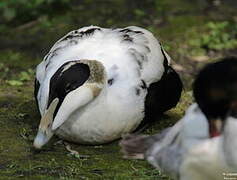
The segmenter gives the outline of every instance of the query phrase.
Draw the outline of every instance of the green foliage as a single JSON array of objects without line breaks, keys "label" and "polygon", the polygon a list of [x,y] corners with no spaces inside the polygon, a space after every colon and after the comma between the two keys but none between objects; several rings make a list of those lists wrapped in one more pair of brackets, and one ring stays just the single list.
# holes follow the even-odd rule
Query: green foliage
[{"label": "green foliage", "polygon": [[156,13],[158,13],[158,15],[163,17],[164,18],[169,18],[171,17],[173,13],[181,11],[189,12],[193,12],[192,13],[198,10],[198,3],[197,1],[179,0],[154,0],[153,2],[155,3],[154,8],[156,9]]},{"label": "green foliage", "polygon": [[199,47],[208,51],[211,50],[221,50],[232,49],[237,47],[237,38],[236,40],[237,32],[237,25],[226,21],[222,22],[210,22],[205,25],[205,27],[207,30],[208,31],[200,36],[198,33],[199,37],[199,38],[194,39],[190,40],[190,45],[197,47]]},{"label": "green foliage", "polygon": [[[70,30],[91,24],[109,27],[124,27],[130,25],[136,25],[151,30],[162,43],[164,48],[178,64],[182,65],[187,72],[191,71],[193,64],[188,62],[186,56],[192,56],[192,51],[206,53],[205,43],[211,48],[210,41],[201,42],[202,36],[209,34],[219,28],[209,28],[205,23],[214,19],[205,14],[196,12],[198,8],[194,1],[180,0],[148,0],[142,1],[114,0],[5,0],[0,1],[0,32],[5,33],[1,38],[0,65],[0,113],[2,117],[0,121],[0,137],[1,141],[0,146],[0,179],[7,179],[11,176],[14,180],[19,178],[28,179],[62,179],[66,180],[83,179],[169,179],[144,161],[122,159],[118,142],[97,147],[74,145],[79,154],[69,154],[62,144],[55,145],[51,144],[39,153],[34,153],[32,146],[33,139],[36,133],[36,123],[40,118],[32,100],[33,88],[33,73],[32,69],[42,60],[43,55],[57,39]],[[146,134],[155,133],[166,127],[173,125],[183,114],[192,101],[192,94],[186,89],[177,108],[170,111],[158,122],[145,131]],[[233,41],[236,35],[236,27],[229,22],[223,29]],[[185,86],[189,88],[193,82],[184,70],[183,77]],[[17,26],[27,25],[30,20],[34,24],[23,28],[13,28]],[[219,32],[211,38],[221,37],[223,33]],[[194,45],[190,46],[187,41],[194,40]],[[230,11],[226,11],[222,19],[227,15]],[[1,26],[5,23],[5,27]]]},{"label": "green foliage", "polygon": [[22,86],[23,84],[23,82],[19,80],[8,80],[6,81],[9,85],[14,86]]},{"label": "green foliage", "polygon": [[7,23],[13,21],[17,18],[17,21],[28,21],[36,18],[42,14],[50,14],[49,8],[51,10],[54,6],[59,7],[64,7],[64,6],[69,4],[70,0],[6,0],[4,1],[0,1],[0,18],[2,22],[3,23]]},{"label": "green foliage", "polygon": [[169,2],[168,2],[165,0],[158,0],[160,1],[155,1],[155,6],[156,10],[161,16],[165,16],[165,15],[169,8]]},{"label": "green foliage", "polygon": [[31,78],[34,73],[32,69],[28,69],[27,71],[22,71],[19,75],[19,80],[22,81],[27,81],[31,80]]},{"label": "green foliage", "polygon": [[142,10],[140,9],[135,9],[134,12],[135,16],[140,17],[138,18],[143,17],[147,14]]},{"label": "green foliage", "polygon": [[32,69],[27,69],[29,70],[20,72],[17,78],[17,79],[9,80],[5,81],[8,82],[6,83],[12,86],[21,86],[25,83],[24,82],[30,81],[33,76],[34,72]]},{"label": "green foliage", "polygon": [[7,77],[9,70],[9,68],[5,66],[5,64],[4,63],[0,63],[0,78],[3,79]]},{"label": "green foliage", "polygon": [[[41,61],[41,58],[36,57],[32,59],[32,57],[28,54],[21,51],[18,51],[10,49],[7,49],[5,50],[0,51],[0,74],[0,78],[5,79],[5,76],[3,77],[1,77],[1,75],[5,74],[6,74],[9,70],[10,74],[13,74],[18,73],[26,69],[34,68],[37,63]],[[26,42],[26,38],[22,37],[21,41],[25,43]],[[13,41],[14,45],[15,44],[17,40],[15,38]],[[13,38],[12,35],[11,38]],[[6,78],[9,79],[9,77]],[[9,76],[9,73],[8,74]]]}]

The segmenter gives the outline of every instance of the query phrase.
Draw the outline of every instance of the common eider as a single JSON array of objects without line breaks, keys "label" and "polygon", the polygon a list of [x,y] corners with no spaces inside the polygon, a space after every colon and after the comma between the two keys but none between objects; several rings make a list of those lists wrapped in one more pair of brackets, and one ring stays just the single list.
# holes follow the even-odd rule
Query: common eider
[{"label": "common eider", "polygon": [[158,41],[150,32],[142,28],[134,26],[123,28],[112,29],[95,26],[90,26],[75,30],[70,32],[56,42],[45,57],[43,61],[37,66],[35,84],[35,96],[40,113],[42,117],[34,144],[35,148],[41,148],[55,134],[61,138],[68,141],[85,144],[100,144],[112,141],[121,137],[121,135],[135,130],[143,120],[153,120],[158,115],[176,106],[181,94],[182,88],[182,83],[179,76],[170,65],[170,58]]}]

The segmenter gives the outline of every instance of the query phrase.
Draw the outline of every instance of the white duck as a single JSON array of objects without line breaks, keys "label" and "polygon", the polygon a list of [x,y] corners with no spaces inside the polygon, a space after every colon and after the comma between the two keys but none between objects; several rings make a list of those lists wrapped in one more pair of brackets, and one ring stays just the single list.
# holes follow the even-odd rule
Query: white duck
[{"label": "white duck", "polygon": [[237,58],[230,57],[216,63],[206,66],[199,74],[194,84],[194,95],[198,105],[196,103],[190,106],[183,118],[172,127],[160,134],[149,136],[140,136],[130,135],[124,138],[120,143],[126,158],[145,158],[153,165],[169,174],[176,179],[187,180],[221,180],[225,178],[237,178],[232,174],[237,172],[237,155],[236,151],[237,145],[237,88]]},{"label": "white duck", "polygon": [[159,114],[175,106],[179,100],[182,89],[182,84],[178,75],[170,66],[170,58],[153,35],[145,29],[133,26],[119,29],[108,29],[95,26],[91,26],[72,31],[56,42],[44,59],[37,67],[36,74],[35,91],[35,95],[40,113],[42,117],[39,127],[38,133],[34,141],[34,147],[40,148],[49,141],[53,134],[55,134],[63,139],[77,143],[94,144],[106,143],[119,138],[122,134],[130,132],[137,128],[143,119],[154,119],[156,114]]}]

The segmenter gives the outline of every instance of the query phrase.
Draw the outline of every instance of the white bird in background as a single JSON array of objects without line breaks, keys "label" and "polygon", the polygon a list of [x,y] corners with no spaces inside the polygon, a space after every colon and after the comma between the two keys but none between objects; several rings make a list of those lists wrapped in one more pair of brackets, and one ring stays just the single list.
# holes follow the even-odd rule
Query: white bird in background
[{"label": "white bird in background", "polygon": [[144,158],[153,165],[159,169],[167,173],[175,179],[188,180],[221,180],[231,178],[236,178],[237,166],[237,90],[237,58],[233,57],[229,57],[217,62],[206,66],[198,75],[194,83],[194,96],[197,102],[190,106],[186,112],[185,116],[172,127],[165,130],[158,134],[152,136],[138,135],[128,135],[120,142],[125,158]]},{"label": "white bird in background", "polygon": [[61,138],[73,142],[87,144],[97,144],[106,143],[121,137],[122,134],[130,132],[136,129],[143,119],[148,120],[154,120],[159,115],[170,108],[175,107],[180,97],[182,89],[182,83],[178,74],[174,71],[170,65],[170,58],[153,35],[145,29],[133,26],[124,28],[112,29],[103,28],[96,26],[91,26],[72,31],[56,42],[44,59],[37,67],[36,73],[35,90],[35,95],[38,107],[42,118],[39,127],[38,133],[34,141],[34,147],[41,148],[55,134]]}]

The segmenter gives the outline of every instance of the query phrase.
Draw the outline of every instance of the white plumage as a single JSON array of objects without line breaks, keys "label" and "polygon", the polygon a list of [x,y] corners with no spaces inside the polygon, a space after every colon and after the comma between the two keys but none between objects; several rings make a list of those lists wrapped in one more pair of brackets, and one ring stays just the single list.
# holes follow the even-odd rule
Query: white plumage
[{"label": "white plumage", "polygon": [[[187,110],[184,117],[173,126],[167,133],[164,138],[160,141],[155,142],[146,154],[147,160],[153,165],[158,168],[160,168],[168,173],[176,179],[180,176],[180,169],[185,169],[184,172],[187,172],[187,168],[183,168],[183,163],[193,157],[187,155],[190,150],[193,149],[204,141],[209,139],[209,131],[208,122],[205,116],[199,108],[197,104],[193,103]],[[193,180],[196,177],[192,177]]]},{"label": "white plumage", "polygon": [[125,158],[144,158],[155,167],[167,173],[175,179],[186,180],[221,180],[230,177],[230,174],[236,173],[237,167],[237,152],[236,154],[237,143],[236,139],[237,133],[237,118],[231,117],[231,116],[226,119],[226,123],[222,135],[210,139],[208,130],[209,128],[208,121],[200,110],[197,104],[193,104],[187,109],[185,116],[163,135],[159,134],[148,137],[144,136],[129,136],[122,140],[121,144],[123,148],[123,152],[125,153]]},{"label": "white plumage", "polygon": [[237,68],[237,59],[234,57],[227,57],[221,61],[208,65],[201,70],[194,82],[194,88],[193,93],[197,103],[192,104],[187,110],[183,118],[173,126],[164,130],[159,134],[148,136],[129,135],[121,141],[122,150],[125,158],[144,158],[155,167],[165,172],[176,179],[185,180],[213,180],[232,179],[236,178],[237,164],[237,155],[236,151],[237,147],[237,97],[236,88],[237,80],[236,76]]},{"label": "white plumage", "polygon": [[[101,28],[97,26],[89,26],[71,32],[56,42],[44,59],[37,67],[36,74],[36,79],[39,87],[36,90],[36,98],[38,101],[38,106],[42,117],[46,114],[46,110],[49,106],[50,93],[50,86],[54,83],[50,81],[54,78],[57,80],[56,74],[63,65],[60,76],[76,64],[84,63],[90,67],[96,60],[96,66],[103,68],[103,83],[92,82],[100,90],[99,94],[93,97],[93,91],[89,88],[85,89],[86,85],[77,88],[70,92],[64,99],[56,114],[52,123],[52,130],[56,134],[64,139],[75,142],[96,144],[108,142],[120,137],[124,133],[130,132],[136,128],[144,118],[145,104],[145,99],[147,95],[149,86],[153,83],[158,82],[162,77],[165,71],[165,62],[170,69],[170,58],[164,51],[154,36],[148,31],[142,28],[133,26],[122,29],[111,29]],[[177,95],[176,99],[179,99],[180,94],[182,87],[181,82],[178,82]],[[35,146],[40,147],[35,140]]]},{"label": "white plumage", "polygon": [[182,180],[191,180],[189,179],[198,180],[202,179],[205,180],[219,180],[231,178],[235,178],[235,175],[231,177],[231,174],[235,173],[237,169],[237,152],[236,154],[237,143],[236,139],[237,133],[236,131],[237,127],[237,119],[229,116],[226,120],[226,123],[224,131],[222,135],[211,139],[206,139],[197,144],[191,148],[187,152],[183,157],[183,161],[180,167],[180,176]]},{"label": "white plumage", "polygon": [[[129,29],[145,33],[145,35],[137,34],[131,35],[135,43],[122,43],[121,40],[122,33],[119,33],[119,29],[114,30],[102,28],[100,31],[96,29],[93,36],[88,35],[82,39],[78,38],[75,42],[61,41],[70,35],[75,36],[75,34],[85,31],[92,28],[100,28],[95,26],[88,26],[80,29],[69,33],[58,41],[57,41],[43,61],[38,65],[36,77],[42,85],[40,88],[38,97],[39,101],[41,114],[43,114],[46,107],[48,95],[50,79],[57,69],[66,62],[74,60],[86,59],[91,60],[99,60],[105,67],[108,79],[119,75],[118,80],[120,80],[119,89],[114,88],[114,90],[122,91],[125,97],[128,98],[126,93],[128,88],[138,85],[140,83],[140,79],[144,79],[147,85],[160,79],[164,71],[163,60],[164,60],[159,43],[152,34],[144,29],[137,27],[129,27]],[[145,56],[147,62],[143,62],[145,67],[138,72],[135,70],[139,68],[137,63],[134,59],[133,52],[138,60]],[[144,45],[148,46],[151,52],[149,52]],[[139,77],[137,73],[142,73]],[[168,62],[170,59],[168,55]]]}]

